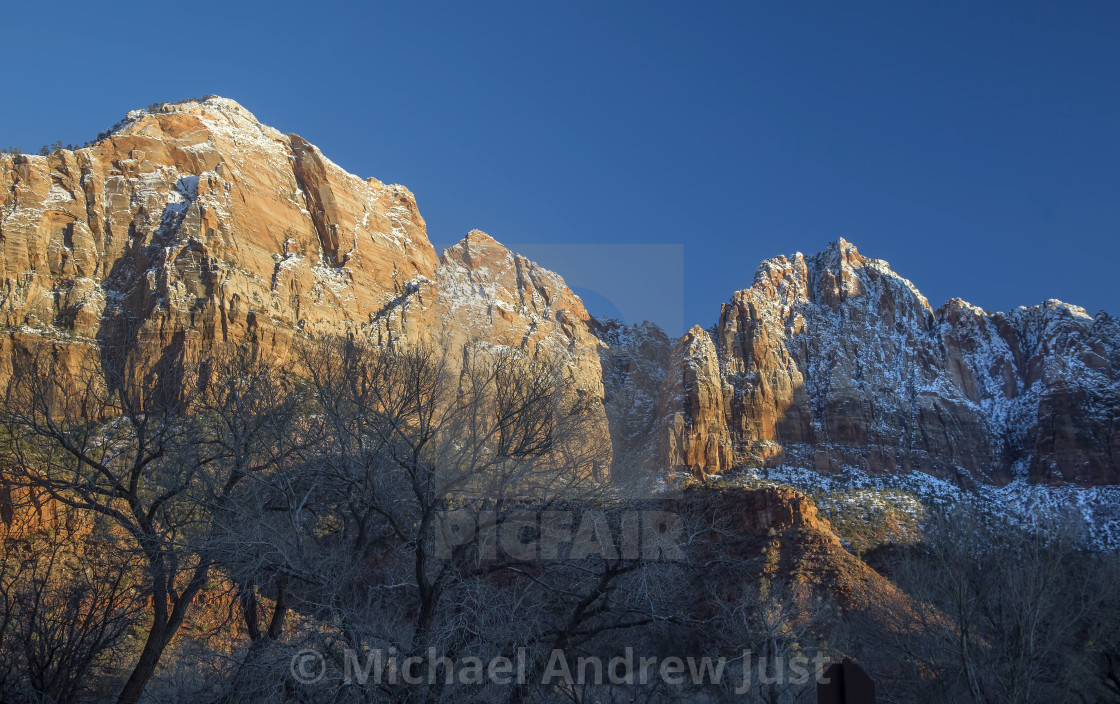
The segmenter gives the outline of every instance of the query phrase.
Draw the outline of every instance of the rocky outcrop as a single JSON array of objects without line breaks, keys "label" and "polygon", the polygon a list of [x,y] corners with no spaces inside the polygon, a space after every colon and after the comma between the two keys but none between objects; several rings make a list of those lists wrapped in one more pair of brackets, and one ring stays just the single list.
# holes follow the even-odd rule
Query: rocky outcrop
[{"label": "rocky outcrop", "polygon": [[[755,466],[791,465],[831,473],[851,465],[873,473],[921,471],[961,481],[1003,482],[1020,473],[1037,482],[1095,484],[1120,482],[1120,367],[1117,363],[1116,323],[1104,313],[1094,319],[1079,308],[1056,301],[993,315],[954,299],[935,312],[916,288],[881,261],[865,257],[842,238],[816,257],[780,257],[762,263],[750,288],[735,293],[723,308],[711,342],[698,327],[679,341],[662,392],[662,403],[686,408],[664,423],[660,439],[666,464],[702,475],[721,472],[730,465]],[[721,450],[728,436],[732,452]]]},{"label": "rocky outcrop", "polygon": [[589,330],[590,316],[560,277],[509,251],[483,233],[475,231],[437,258],[414,197],[407,188],[349,175],[303,138],[267,127],[234,101],[214,97],[135,110],[99,141],[76,151],[60,150],[48,156],[0,155],[0,379],[6,376],[16,355],[50,354],[70,369],[137,346],[154,360],[222,341],[249,342],[274,359],[283,359],[294,334],[357,336],[381,344],[426,344],[460,346],[476,340],[557,358],[575,381],[607,437],[597,339]]},{"label": "rocky outcrop", "polygon": [[658,448],[660,457],[670,470],[685,470],[700,478],[706,473],[718,473],[732,466],[731,445],[727,422],[731,388],[726,386],[721,375],[717,351],[707,333],[696,325],[684,335],[672,349],[667,373],[661,387],[658,414],[661,426]]},{"label": "rocky outcrop", "polygon": [[[593,468],[596,475],[605,480],[610,470],[611,444],[604,399],[603,375],[598,354],[600,343],[591,330],[592,320],[579,297],[570,290],[560,276],[507,249],[484,232],[473,230],[462,240],[442,253],[435,283],[419,282],[417,301],[405,300],[404,310],[419,309],[424,327],[412,332],[413,337],[425,337],[434,345],[460,347],[469,342],[520,349],[535,357],[556,360],[587,411],[592,414],[593,437],[586,438],[586,443],[595,443],[601,450],[592,454],[606,458],[603,465]],[[435,289],[430,309],[424,301],[425,292]]]},{"label": "rocky outcrop", "polygon": [[523,348],[535,355],[559,356],[566,360],[573,375],[581,380],[586,391],[601,399],[603,392],[597,349],[600,343],[590,329],[591,318],[580,299],[567,286],[560,276],[507,249],[484,232],[473,230],[459,243],[443,252],[437,277],[435,305],[439,328],[448,334],[473,337],[491,344]]},{"label": "rocky outcrop", "polygon": [[157,361],[222,341],[247,342],[276,359],[284,358],[294,335],[351,335],[383,344],[500,345],[558,359],[615,449],[614,477],[630,483],[667,470],[703,476],[741,466],[789,464],[831,474],[851,465],[873,472],[922,471],[959,481],[1002,482],[1020,474],[1040,483],[1120,484],[1120,324],[1058,301],[993,315],[955,299],[935,311],[911,283],[841,239],[817,256],[779,257],[761,264],[751,287],[734,294],[712,329],[693,328],[674,345],[650,323],[629,327],[593,320],[562,278],[509,251],[477,229],[437,257],[409,189],[348,174],[303,138],[269,128],[232,100],[209,98],[136,110],[95,144],[42,156],[0,154],[0,381],[19,357],[48,356],[68,370],[135,348]]},{"label": "rocky outcrop", "polygon": [[954,378],[970,401],[983,410],[992,443],[1000,452],[1000,459],[1016,473],[1024,473],[1034,482],[1096,485],[1120,483],[1120,359],[1115,320],[1103,312],[1092,318],[1081,308],[1054,300],[1005,313],[989,314],[955,298],[938,310],[939,331],[952,370],[959,370]]},{"label": "rocky outcrop", "polygon": [[213,98],[133,112],[104,139],[77,151],[59,150],[49,156],[0,155],[0,175],[3,298],[0,302],[0,319],[8,345],[27,344],[26,334],[56,342],[124,345],[141,340],[163,350],[181,340],[252,339],[275,346],[294,330],[351,330],[374,325],[378,311],[413,279],[434,277],[438,263],[411,193],[403,187],[362,180],[337,167],[303,139],[268,128],[232,100]]},{"label": "rocky outcrop", "polygon": [[728,601],[741,598],[744,585],[785,584],[806,588],[843,608],[875,621],[910,613],[912,603],[895,586],[845,549],[829,522],[819,515],[812,500],[786,486],[749,490],[734,488],[692,490],[668,494],[656,504],[659,509],[676,512],[696,535],[686,558],[705,567],[691,576],[696,622],[705,623],[712,595]]}]

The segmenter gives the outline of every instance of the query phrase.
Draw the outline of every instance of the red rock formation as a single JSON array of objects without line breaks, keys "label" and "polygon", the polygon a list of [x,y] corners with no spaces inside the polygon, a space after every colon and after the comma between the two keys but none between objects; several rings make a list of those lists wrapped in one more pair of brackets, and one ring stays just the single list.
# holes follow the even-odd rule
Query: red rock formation
[{"label": "red rock formation", "polygon": [[346,173],[304,139],[266,127],[233,100],[211,98],[134,111],[99,142],[43,157],[0,154],[0,380],[18,355],[49,355],[70,369],[101,353],[140,344],[153,359],[224,340],[252,342],[281,358],[295,333],[355,335],[382,344],[498,344],[556,357],[593,404],[605,439],[609,432],[602,398],[609,396],[617,475],[639,468],[709,474],[740,466],[788,464],[830,473],[851,465],[873,472],[923,471],[964,481],[1004,481],[1018,473],[1039,482],[1120,483],[1120,325],[1058,301],[991,315],[954,298],[935,312],[911,283],[841,239],[817,257],[779,257],[761,264],[752,286],[731,296],[711,334],[695,327],[673,347],[652,326],[624,330],[594,321],[560,277],[509,251],[478,230],[437,258],[411,191]]},{"label": "red rock formation", "polygon": [[687,471],[698,477],[708,473],[717,473],[732,466],[731,447],[727,424],[729,387],[725,390],[715,347],[705,331],[696,325],[684,335],[673,348],[661,392],[658,414],[662,427],[658,454],[670,471]]},{"label": "red rock formation", "polygon": [[[908,598],[886,579],[847,551],[827,520],[819,516],[812,501],[795,490],[783,487],[760,489],[701,489],[666,495],[654,504],[660,509],[678,513],[693,531],[699,526],[711,527],[693,542],[689,559],[709,568],[694,574],[696,594],[733,599],[740,596],[744,585],[757,584],[762,580],[777,580],[808,587],[836,602],[843,609],[859,612],[891,628],[898,626],[887,614],[910,614],[912,605]],[[700,599],[695,606],[699,616],[705,615],[707,605]]]},{"label": "red rock formation", "polygon": [[[660,439],[667,468],[684,465],[699,475],[722,471],[729,466],[791,465],[830,473],[851,465],[873,473],[917,470],[962,481],[1005,482],[1018,472],[1040,482],[1072,482],[1089,485],[1120,482],[1120,369],[1115,321],[1103,314],[1095,320],[1079,308],[1055,301],[1005,314],[989,314],[955,298],[935,313],[917,289],[881,261],[861,256],[851,244],[841,239],[817,257],[781,257],[762,263],[750,288],[736,293],[722,309],[715,335],[716,366],[706,351],[702,367],[671,365],[662,393],[668,404],[685,402],[687,424],[666,419]],[[679,341],[677,350],[703,347],[698,327]],[[723,446],[726,437],[734,448],[732,459],[706,448]]]},{"label": "red rock formation", "polygon": [[[234,101],[216,97],[133,111],[103,139],[76,151],[60,150],[49,156],[0,155],[0,287],[0,343],[3,365],[10,365],[14,354],[52,354],[71,369],[107,350],[141,344],[154,359],[185,347],[204,347],[217,341],[251,341],[275,358],[282,358],[296,333],[352,335],[382,343],[462,345],[477,340],[556,357],[594,403],[606,438],[597,339],[589,332],[587,311],[562,278],[509,251],[478,230],[437,258],[412,192],[402,186],[361,179],[342,170],[305,139],[267,127]],[[11,369],[0,365],[0,379]]]},{"label": "red rock formation", "polygon": [[0,192],[4,192],[4,216],[0,224],[3,252],[0,271],[7,293],[0,305],[0,314],[10,345],[27,332],[50,340],[120,342],[117,338],[127,319],[142,322],[139,334],[159,347],[169,345],[179,331],[205,340],[286,335],[293,329],[348,329],[366,324],[411,278],[434,277],[437,261],[411,194],[402,187],[361,180],[343,171],[303,140],[260,124],[250,113],[232,101],[216,98],[133,112],[103,140],[76,151],[59,150],[50,156],[0,156]]}]

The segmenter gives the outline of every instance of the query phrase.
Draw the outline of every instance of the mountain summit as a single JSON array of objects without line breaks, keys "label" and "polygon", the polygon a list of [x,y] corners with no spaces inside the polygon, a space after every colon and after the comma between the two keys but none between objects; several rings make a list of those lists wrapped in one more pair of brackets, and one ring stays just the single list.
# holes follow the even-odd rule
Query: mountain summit
[{"label": "mountain summit", "polygon": [[833,475],[850,466],[871,473],[921,471],[966,485],[971,482],[1005,483],[1018,475],[1042,483],[1114,484],[1120,481],[1120,325],[1105,313],[1093,319],[1083,309],[1054,300],[1008,313],[989,313],[956,298],[934,311],[917,288],[882,261],[864,256],[842,238],[814,257],[795,254],[765,261],[758,269],[751,287],[733,294],[711,332],[694,327],[675,347],[662,395],[661,453],[669,465],[701,475],[736,466],[795,466]]}]

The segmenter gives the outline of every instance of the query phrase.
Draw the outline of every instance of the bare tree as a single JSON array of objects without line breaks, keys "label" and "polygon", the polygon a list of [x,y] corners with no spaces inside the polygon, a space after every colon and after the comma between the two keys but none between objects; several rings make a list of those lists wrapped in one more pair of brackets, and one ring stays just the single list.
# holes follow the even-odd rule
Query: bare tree
[{"label": "bare tree", "polygon": [[17,492],[0,531],[5,550],[0,555],[0,688],[6,692],[6,700],[73,702],[94,694],[115,674],[114,659],[125,652],[129,633],[144,607],[142,590],[134,583],[141,573],[128,551],[119,550],[103,518],[76,515],[77,511],[46,499],[41,502],[27,492]]},{"label": "bare tree", "polygon": [[885,620],[896,627],[879,630],[877,636],[861,638],[899,681],[886,683],[901,697],[923,701],[963,700],[988,703],[1061,701],[1074,697],[1096,702],[1101,680],[1093,669],[1102,653],[1100,634],[1095,628],[1115,587],[1099,567],[1108,558],[1083,550],[1077,516],[1062,516],[1027,527],[994,518],[964,503],[948,512],[934,512],[926,526],[926,541],[915,550],[903,552],[890,566],[891,575],[914,599],[904,611]]},{"label": "bare tree", "polygon": [[[759,658],[746,664],[752,678],[752,687],[760,701],[770,704],[797,700],[815,692],[816,683],[811,664],[818,651],[827,643],[827,632],[836,612],[805,582],[789,582],[764,577],[758,581],[745,584],[738,599],[718,602],[717,626],[720,641],[734,650],[736,657]],[[797,659],[804,660],[795,668]]]},{"label": "bare tree", "polygon": [[89,364],[74,374],[42,356],[17,363],[4,398],[2,420],[6,431],[5,460],[14,482],[70,508],[102,517],[129,538],[130,546],[143,559],[151,619],[144,645],[118,699],[124,704],[137,701],[210,574],[219,524],[238,485],[250,474],[270,468],[277,459],[293,452],[289,444],[275,445],[276,436],[263,439],[258,431],[259,419],[295,410],[269,386],[271,370],[246,350],[200,360],[167,354],[153,367],[134,351],[103,355],[99,365]]},{"label": "bare tree", "polygon": [[[432,647],[446,657],[510,655],[518,647],[526,648],[529,671],[543,667],[551,648],[576,647],[613,631],[650,623],[649,602],[637,603],[623,587],[642,564],[612,545],[604,553],[570,559],[564,548],[536,551],[549,516],[559,513],[574,521],[590,507],[603,514],[622,504],[597,472],[609,458],[609,439],[602,433],[592,403],[555,360],[535,358],[513,348],[382,348],[351,340],[305,341],[298,354],[314,416],[322,423],[323,441],[316,456],[301,466],[254,476],[262,489],[246,493],[239,535],[260,536],[240,545],[242,562],[229,568],[247,582],[270,583],[283,574],[292,606],[316,621],[303,635],[318,634],[320,649],[343,661],[341,649],[393,648],[401,657],[423,655]],[[428,700],[465,696],[462,687],[441,680],[435,686],[396,691],[383,684],[379,695]],[[447,511],[463,512],[471,518],[471,540],[448,541]],[[529,687],[511,687],[501,695],[517,701],[530,695]],[[500,696],[479,685],[472,696]],[[518,544],[517,529],[526,531],[526,549]]]}]

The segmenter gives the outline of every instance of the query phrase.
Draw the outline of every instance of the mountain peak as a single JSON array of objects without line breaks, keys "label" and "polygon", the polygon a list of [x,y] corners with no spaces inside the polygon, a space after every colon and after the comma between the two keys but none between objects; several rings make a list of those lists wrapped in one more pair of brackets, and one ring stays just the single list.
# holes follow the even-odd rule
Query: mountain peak
[{"label": "mountain peak", "polygon": [[497,240],[482,230],[476,229],[471,229],[460,242],[478,246],[489,246],[493,245],[502,246]]},{"label": "mountain peak", "polygon": [[256,117],[237,101],[217,95],[207,95],[200,98],[188,98],[183,100],[153,103],[145,108],[130,111],[126,117],[130,119],[137,118],[147,114],[163,114],[179,112],[190,112],[203,111],[215,113],[238,113],[257,121]]},{"label": "mountain peak", "polygon": [[192,98],[176,101],[152,103],[146,107],[129,111],[122,120],[97,136],[98,141],[116,135],[126,136],[140,134],[154,122],[162,122],[168,120],[168,116],[189,115],[205,118],[209,122],[222,121],[244,126],[252,126],[259,130],[266,128],[254,114],[234,100],[215,95],[208,95],[200,98]]},{"label": "mountain peak", "polygon": [[839,237],[827,245],[823,251],[817,253],[813,258],[826,260],[828,267],[835,269],[845,263],[855,266],[861,265],[869,261],[881,264],[882,268],[889,269],[889,264],[882,260],[876,260],[861,254],[853,243],[843,237]]}]

